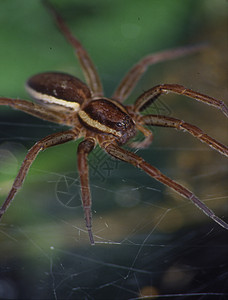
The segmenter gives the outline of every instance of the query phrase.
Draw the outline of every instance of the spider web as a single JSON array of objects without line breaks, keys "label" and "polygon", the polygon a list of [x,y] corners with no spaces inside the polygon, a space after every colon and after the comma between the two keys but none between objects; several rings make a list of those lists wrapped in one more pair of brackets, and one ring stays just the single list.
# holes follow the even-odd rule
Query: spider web
[{"label": "spider web", "polygon": [[[81,206],[79,182],[76,165],[76,155],[77,141],[46,150],[40,154],[32,166],[24,184],[0,224],[0,299],[157,299],[228,299],[228,264],[227,260],[228,244],[227,232],[208,218],[191,203],[150,178],[141,171],[126,164],[112,159],[98,148],[89,156],[90,177],[93,205],[93,229],[96,245],[90,247]],[[224,220],[228,218],[227,167],[225,158],[186,134],[176,132],[172,130],[153,128],[154,138],[153,144],[147,150],[134,150],[138,154],[172,178],[189,188]],[[7,116],[1,115],[0,132],[0,196],[2,203],[29,148],[45,135],[61,130],[59,126],[51,125],[34,119],[16,111],[14,115]],[[173,100],[166,100],[164,96],[151,110],[156,112],[182,118],[197,125],[222,142],[226,143],[225,117],[212,109],[195,103],[178,106]],[[204,85],[206,93],[216,96],[216,90],[209,86],[212,81],[207,71],[201,70],[200,84],[192,77],[187,81],[182,61],[176,68],[180,74],[177,81],[197,90],[202,90],[202,79],[206,73]],[[151,85],[152,75],[144,80],[145,87],[140,85],[138,94]],[[227,99],[227,92],[219,91],[218,98]],[[174,82],[175,78],[170,79],[168,70],[163,81]],[[222,86],[221,82],[216,82],[214,86]]]},{"label": "spider web", "polygon": [[[34,164],[24,185],[1,223],[1,251],[7,259],[1,263],[1,271],[0,284],[3,298],[21,299],[23,290],[23,298],[40,299],[140,299],[151,297],[168,297],[184,299],[187,297],[206,298],[210,296],[224,300],[227,295],[227,239],[226,232],[215,224],[190,203],[149,178],[139,170],[110,158],[98,147],[89,157],[91,187],[93,202],[93,230],[97,246],[91,247],[89,244],[80,201],[79,181],[76,169],[76,156],[65,171],[49,171],[42,161],[51,151],[49,158],[58,159],[60,150],[62,160],[68,158],[67,147],[73,156],[76,151],[76,143],[69,143],[63,150],[55,149],[43,152]],[[189,175],[181,181],[186,180],[185,185],[190,184],[193,189],[197,190],[203,200],[221,216],[225,214],[227,195],[225,188],[227,172],[218,154],[218,160],[209,167],[204,165],[194,174]],[[173,178],[179,175],[174,163],[168,157],[183,160],[182,155],[187,156],[194,162],[194,157],[217,156],[204,146],[195,149],[191,146],[184,146],[180,143],[174,147],[160,145],[156,141],[151,149],[136,151],[156,166],[159,160],[160,169]],[[26,142],[27,137],[21,136],[19,140],[0,143],[1,173],[11,182],[27,150],[20,142]],[[40,128],[40,124],[24,124],[20,125],[23,132],[28,127]],[[216,189],[207,188],[212,181]],[[19,214],[15,222],[14,216],[19,209]],[[4,124],[10,127],[16,124]],[[59,130],[53,126],[51,130]]]}]

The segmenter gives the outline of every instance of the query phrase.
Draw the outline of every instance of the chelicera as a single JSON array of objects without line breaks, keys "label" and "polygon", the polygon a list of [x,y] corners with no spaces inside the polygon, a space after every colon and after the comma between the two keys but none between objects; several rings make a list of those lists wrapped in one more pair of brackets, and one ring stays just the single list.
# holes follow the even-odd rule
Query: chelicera
[{"label": "chelicera", "polygon": [[[138,97],[133,105],[126,106],[122,104],[148,67],[157,62],[175,58],[199,50],[199,46],[184,47],[149,55],[140,60],[137,64],[133,66],[122,80],[111,98],[105,98],[101,82],[95,67],[88,54],[79,41],[72,34],[61,17],[47,0],[43,2],[50,9],[60,30],[75,50],[85,76],[87,85],[77,78],[68,74],[53,72],[41,73],[30,78],[26,85],[28,92],[36,102],[29,102],[25,100],[13,99],[4,97],[0,97],[0,105],[6,105],[47,121],[70,126],[70,130],[52,134],[38,141],[28,152],[10,191],[0,210],[0,218],[3,216],[23,182],[32,163],[36,158],[39,152],[56,145],[83,138],[78,147],[77,154],[78,169],[80,177],[82,206],[84,210],[86,226],[91,244],[95,244],[92,232],[91,211],[91,198],[89,182],[89,173],[87,161],[87,157],[97,144],[112,157],[129,163],[141,169],[151,177],[169,187],[192,202],[208,216],[224,228],[228,230],[228,224],[216,215],[188,189],[164,175],[160,171],[132,152],[125,150],[121,146],[128,142],[130,147],[141,148],[147,147],[152,142],[152,132],[148,129],[148,125],[174,128],[189,133],[223,155],[228,156],[228,148],[206,134],[202,130],[195,126],[178,119],[160,115],[142,115],[141,113],[162,94],[173,93],[186,96],[217,108],[228,117],[228,107],[221,101],[186,88],[176,84],[164,84],[153,87]],[[142,142],[129,142],[138,132],[142,132],[145,138]]]}]

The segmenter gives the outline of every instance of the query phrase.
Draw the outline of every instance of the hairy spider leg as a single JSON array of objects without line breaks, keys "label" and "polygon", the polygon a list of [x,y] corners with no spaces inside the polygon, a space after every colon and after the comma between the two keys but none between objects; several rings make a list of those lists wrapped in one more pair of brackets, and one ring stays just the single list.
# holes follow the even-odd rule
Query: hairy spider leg
[{"label": "hairy spider leg", "polygon": [[118,100],[122,102],[128,97],[142,76],[146,71],[148,67],[157,63],[166,61],[181,57],[187,55],[203,50],[207,46],[204,44],[200,44],[198,45],[188,46],[171,49],[166,50],[161,52],[150,54],[144,57],[130,69],[121,81],[119,85],[116,89],[112,97],[113,99]]},{"label": "hairy spider leg", "polygon": [[228,148],[224,145],[215,140],[205,133],[199,128],[191,124],[178,119],[161,115],[146,115],[141,117],[141,120],[142,124],[146,125],[150,125],[157,126],[174,128],[181,131],[186,131],[201,141],[207,144],[212,148],[217,151],[226,156],[228,156]]},{"label": "hairy spider leg", "polygon": [[50,135],[42,139],[35,144],[28,152],[21,166],[17,176],[16,177],[12,187],[5,201],[0,209],[0,219],[8,208],[17,192],[21,187],[30,167],[40,151],[42,151],[53,146],[68,142],[69,141],[74,140],[77,138],[78,134],[79,133],[74,130],[68,130],[68,131],[56,133]]},{"label": "hairy spider leg", "polygon": [[133,110],[136,112],[141,112],[145,109],[159,97],[160,95],[170,93],[174,93],[179,95],[183,95],[196,100],[203,103],[213,106],[220,110],[224,113],[227,118],[228,116],[228,108],[224,102],[220,100],[215,99],[206,95],[196,92],[190,89],[188,89],[183,86],[175,84],[162,84],[154,87],[148,90],[138,97],[135,102]]},{"label": "hairy spider leg", "polygon": [[91,138],[87,138],[80,143],[78,147],[77,156],[78,166],[78,170],[80,178],[81,188],[81,199],[85,217],[86,225],[88,232],[90,241],[93,246],[94,244],[94,240],[92,232],[92,225],[91,221],[92,217],[91,212],[91,206],[92,204],[91,200],[91,196],[89,184],[89,172],[87,160],[88,154],[94,149],[95,145],[95,140]]},{"label": "hairy spider leg", "polygon": [[118,159],[129,163],[141,169],[147,173],[151,177],[169,187],[175,191],[179,194],[191,201],[209,217],[217,223],[224,228],[228,230],[228,224],[220,218],[216,216],[214,212],[205,205],[201,200],[196,197],[193,193],[183,186],[179,184],[163,174],[157,169],[135,154],[119,147],[113,143],[107,143],[104,145],[105,149],[109,154]]},{"label": "hairy spider leg", "polygon": [[97,71],[94,65],[87,52],[77,38],[73,36],[71,32],[65,23],[63,19],[55,9],[50,3],[49,1],[43,0],[43,3],[46,5],[53,15],[55,19],[56,23],[60,30],[63,34],[67,41],[72,45],[75,50],[83,71],[86,81],[92,92],[93,97],[98,97],[103,96],[103,89],[101,81]]},{"label": "hairy spider leg", "polygon": [[8,98],[4,97],[0,97],[0,105],[7,105],[13,108],[42,119],[48,121],[61,124],[68,124],[66,116],[67,115],[56,110],[51,111],[53,110],[48,109],[45,107],[36,103],[30,102],[26,100]]}]

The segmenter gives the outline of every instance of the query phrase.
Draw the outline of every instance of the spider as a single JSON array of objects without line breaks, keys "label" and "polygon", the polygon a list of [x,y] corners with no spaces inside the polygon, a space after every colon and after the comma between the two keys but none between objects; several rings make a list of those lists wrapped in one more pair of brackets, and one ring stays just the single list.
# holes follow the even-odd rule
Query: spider
[{"label": "spider", "polygon": [[[130,70],[122,80],[111,98],[105,98],[101,82],[93,63],[88,54],[78,39],[73,36],[62,18],[55,9],[47,0],[43,2],[53,15],[58,27],[69,43],[73,46],[85,76],[86,84],[76,77],[64,73],[52,72],[41,73],[30,78],[27,82],[26,87],[28,92],[36,102],[35,103],[24,100],[0,97],[0,105],[6,105],[47,121],[67,125],[71,128],[65,131],[52,134],[45,137],[36,143],[28,152],[22,164],[10,191],[0,210],[0,219],[12,201],[17,192],[22,185],[31,165],[36,158],[39,152],[53,146],[82,138],[77,150],[77,159],[81,188],[81,197],[87,229],[91,245],[95,243],[92,231],[91,198],[89,182],[89,173],[87,161],[87,157],[97,144],[106,152],[113,157],[131,164],[141,169],[151,177],[172,189],[192,202],[208,216],[224,228],[228,230],[228,224],[221,219],[189,190],[166,176],[139,156],[121,147],[127,143],[133,148],[145,148],[152,142],[152,132],[148,129],[148,125],[174,128],[181,131],[185,131],[224,155],[228,157],[228,148],[206,134],[202,130],[195,126],[178,119],[161,115],[152,114],[142,115],[141,113],[147,108],[162,94],[173,93],[186,96],[217,108],[228,117],[228,107],[223,102],[176,84],[162,84],[151,88],[138,97],[133,105],[126,105],[122,104],[143,74],[150,65],[162,61],[176,58],[198,50],[202,46],[191,46],[168,50],[144,57],[135,65]],[[139,130],[145,136],[144,140],[140,142],[129,142]]]}]

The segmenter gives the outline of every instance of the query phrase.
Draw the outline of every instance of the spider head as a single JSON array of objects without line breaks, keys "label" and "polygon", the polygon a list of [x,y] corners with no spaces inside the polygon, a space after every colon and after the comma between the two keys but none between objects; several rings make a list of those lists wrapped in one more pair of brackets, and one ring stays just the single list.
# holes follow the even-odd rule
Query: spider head
[{"label": "spider head", "polygon": [[130,138],[134,136],[136,132],[135,123],[129,115],[125,108],[118,102],[105,98],[90,101],[78,114],[80,122],[88,129],[97,132],[113,135],[116,139],[119,144],[123,144],[127,142]]}]

